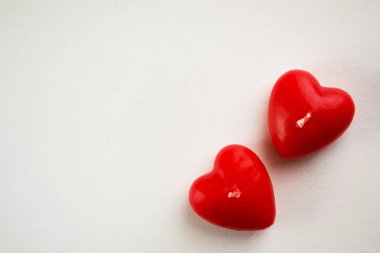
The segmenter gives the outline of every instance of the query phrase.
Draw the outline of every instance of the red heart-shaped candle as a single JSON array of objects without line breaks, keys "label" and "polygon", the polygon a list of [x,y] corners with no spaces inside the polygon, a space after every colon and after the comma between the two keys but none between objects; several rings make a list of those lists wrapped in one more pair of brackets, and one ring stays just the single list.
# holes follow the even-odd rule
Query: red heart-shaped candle
[{"label": "red heart-shaped candle", "polygon": [[286,158],[291,158],[305,155],[323,147],[335,140],[347,129],[353,119],[355,108],[354,103],[350,95],[341,89],[324,87],[320,86],[316,78],[306,71],[298,70],[292,70],[281,76],[276,83],[272,91],[269,104],[268,117],[269,131],[275,148],[281,157]]},{"label": "red heart-shaped candle", "polygon": [[257,230],[266,228],[270,226],[274,223],[275,215],[275,204],[272,184],[269,176],[263,164],[256,154],[244,146],[238,145],[229,145],[221,150],[216,157],[213,170],[195,180],[190,188],[189,197],[190,203],[194,211],[200,216],[213,224],[232,229],[239,230]]}]

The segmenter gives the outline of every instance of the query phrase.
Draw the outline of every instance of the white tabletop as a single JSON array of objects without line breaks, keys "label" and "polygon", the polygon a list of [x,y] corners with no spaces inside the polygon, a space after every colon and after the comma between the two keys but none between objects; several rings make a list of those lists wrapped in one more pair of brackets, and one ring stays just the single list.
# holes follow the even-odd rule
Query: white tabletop
[{"label": "white tabletop", "polygon": [[[1,0],[0,5],[0,252],[8,253],[103,252],[221,253],[274,252],[380,252],[380,131],[380,0],[355,1],[303,1],[230,1],[226,0],[188,1],[101,0],[9,1]],[[295,68],[309,70],[323,85],[341,87],[352,95],[356,104],[356,114],[352,125],[340,139],[322,151],[301,159],[285,162],[275,154],[270,143],[266,123],[266,109],[271,89],[277,78],[286,71]],[[236,232],[211,225],[194,214],[187,201],[188,188],[195,178],[208,171],[218,150],[231,143],[246,145],[261,157],[271,176],[276,195],[277,217],[274,226],[262,232]]]}]

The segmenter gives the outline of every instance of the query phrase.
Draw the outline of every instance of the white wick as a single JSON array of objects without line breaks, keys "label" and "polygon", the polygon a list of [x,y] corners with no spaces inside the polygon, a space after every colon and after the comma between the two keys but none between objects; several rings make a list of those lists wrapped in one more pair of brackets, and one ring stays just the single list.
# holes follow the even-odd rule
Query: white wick
[{"label": "white wick", "polygon": [[240,190],[239,189],[232,192],[229,192],[228,194],[228,198],[239,198],[241,194]]},{"label": "white wick", "polygon": [[306,116],[305,116],[297,121],[296,124],[296,125],[298,128],[302,128],[305,124],[311,117],[311,113],[307,113]]}]

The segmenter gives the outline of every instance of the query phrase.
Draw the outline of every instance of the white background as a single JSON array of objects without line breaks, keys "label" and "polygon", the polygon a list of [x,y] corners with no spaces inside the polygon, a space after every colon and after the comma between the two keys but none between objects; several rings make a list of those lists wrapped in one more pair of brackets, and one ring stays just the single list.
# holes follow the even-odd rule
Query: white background
[{"label": "white background", "polygon": [[[100,0],[74,1],[0,1],[0,253],[109,252],[219,252],[380,252],[380,133],[380,1],[303,1],[235,1],[229,0],[188,1]],[[343,88],[353,96],[357,109],[353,124],[340,139],[322,151],[301,159],[286,162],[276,156],[269,141],[266,120],[266,109],[271,88],[280,75],[293,68],[305,69],[313,73],[323,85]],[[272,178],[276,194],[277,218],[273,227],[261,232],[237,232],[213,226],[197,217],[190,208],[187,199],[188,188],[194,179],[211,169],[214,157],[221,147],[233,143],[243,144],[254,150],[262,159]]]}]

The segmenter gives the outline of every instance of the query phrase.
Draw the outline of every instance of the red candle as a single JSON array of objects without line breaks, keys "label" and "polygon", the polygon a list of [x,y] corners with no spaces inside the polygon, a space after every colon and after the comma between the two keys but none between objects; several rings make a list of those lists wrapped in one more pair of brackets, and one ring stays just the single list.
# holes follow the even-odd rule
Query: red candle
[{"label": "red candle", "polygon": [[195,180],[190,189],[189,198],[193,210],[200,216],[213,224],[232,229],[239,230],[257,230],[266,228],[270,226],[274,223],[275,215],[275,203],[273,190],[271,181],[264,165],[256,154],[244,146],[236,145],[231,145],[222,149],[216,157],[213,170]]},{"label": "red candle", "polygon": [[324,87],[320,86],[316,78],[306,71],[298,70],[292,70],[280,77],[274,86],[271,95],[269,104],[268,117],[269,131],[274,146],[280,156],[286,158],[291,158],[306,155],[327,145],[339,137],[348,128],[353,118],[355,110],[354,103],[350,95],[341,89]]}]

